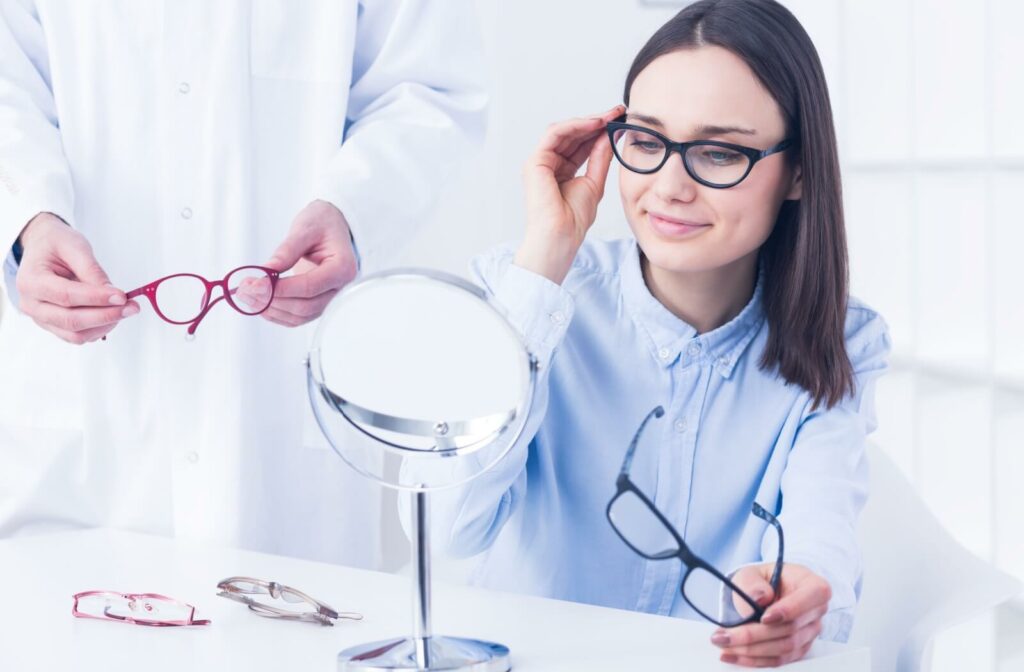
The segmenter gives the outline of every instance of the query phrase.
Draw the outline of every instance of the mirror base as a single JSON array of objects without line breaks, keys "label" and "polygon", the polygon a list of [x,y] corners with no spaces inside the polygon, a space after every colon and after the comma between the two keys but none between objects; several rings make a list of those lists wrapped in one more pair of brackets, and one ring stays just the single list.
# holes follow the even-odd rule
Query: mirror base
[{"label": "mirror base", "polygon": [[422,670],[452,672],[508,672],[510,665],[509,649],[503,645],[491,642],[455,637],[433,636],[427,640],[429,647],[429,666],[421,666],[417,659],[417,639],[410,637],[380,641],[358,645],[340,652],[338,656],[338,672],[363,672],[371,670]]}]

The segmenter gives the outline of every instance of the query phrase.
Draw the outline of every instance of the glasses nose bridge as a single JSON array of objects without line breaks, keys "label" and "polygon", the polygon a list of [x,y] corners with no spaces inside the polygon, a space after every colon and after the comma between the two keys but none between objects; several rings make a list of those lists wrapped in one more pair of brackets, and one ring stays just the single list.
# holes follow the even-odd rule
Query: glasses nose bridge
[{"label": "glasses nose bridge", "polygon": [[[692,200],[696,195],[699,183],[686,159],[686,152],[690,149],[691,145],[684,143],[666,142],[666,158],[662,165],[656,172],[656,180],[659,189],[667,199],[670,195],[673,200]],[[678,155],[679,163],[678,168],[668,168],[674,159],[674,155]],[[685,192],[686,197],[680,197],[679,192]]]},{"label": "glasses nose bridge", "polygon": [[219,287],[221,291],[221,296],[215,298],[221,298],[226,296],[228,292],[226,281],[224,278],[219,280],[211,281],[207,281],[207,306],[215,299],[213,295],[213,290]]}]

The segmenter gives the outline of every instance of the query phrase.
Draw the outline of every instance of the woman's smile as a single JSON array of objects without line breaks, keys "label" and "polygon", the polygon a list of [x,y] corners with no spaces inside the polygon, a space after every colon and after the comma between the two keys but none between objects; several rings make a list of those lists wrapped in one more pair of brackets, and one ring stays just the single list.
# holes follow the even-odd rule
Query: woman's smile
[{"label": "woman's smile", "polygon": [[681,219],[658,213],[647,211],[647,217],[650,227],[659,235],[665,238],[676,239],[693,237],[711,228],[712,224]]}]

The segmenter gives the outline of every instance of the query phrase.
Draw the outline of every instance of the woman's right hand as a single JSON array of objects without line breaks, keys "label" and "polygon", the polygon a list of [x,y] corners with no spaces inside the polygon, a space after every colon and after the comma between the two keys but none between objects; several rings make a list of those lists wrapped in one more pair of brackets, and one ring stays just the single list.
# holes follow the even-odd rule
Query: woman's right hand
[{"label": "woman's right hand", "polygon": [[[595,220],[597,207],[602,197],[612,156],[612,147],[605,131],[607,123],[624,113],[624,106],[617,105],[598,117],[571,120],[551,125],[524,168],[524,179],[526,195],[527,225],[524,239],[515,256],[516,265],[544,276],[560,285],[567,274],[587,232]],[[583,175],[575,176],[585,161],[588,165]]]}]

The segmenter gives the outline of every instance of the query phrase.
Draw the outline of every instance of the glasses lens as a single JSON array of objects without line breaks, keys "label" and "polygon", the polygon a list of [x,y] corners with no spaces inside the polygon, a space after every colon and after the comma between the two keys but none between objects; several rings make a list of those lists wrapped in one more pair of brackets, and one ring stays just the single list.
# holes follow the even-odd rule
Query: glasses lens
[{"label": "glasses lens", "polygon": [[241,580],[230,581],[229,587],[232,591],[245,594],[266,594],[269,590],[264,586],[253,582]]},{"label": "glasses lens", "polygon": [[271,277],[262,269],[255,267],[244,267],[234,271],[228,276],[227,284],[231,302],[240,312],[251,315],[263,312],[269,305],[273,296],[273,285]]},{"label": "glasses lens", "polygon": [[678,553],[679,545],[670,531],[654,512],[635,492],[625,491],[614,499],[609,511],[609,517],[616,530],[631,545],[635,551],[649,558],[671,557]]},{"label": "glasses lens", "polygon": [[686,153],[686,160],[690,168],[698,177],[706,182],[716,185],[732,185],[744,177],[749,167],[750,159],[747,155],[735,150],[715,145],[700,144],[690,147]]},{"label": "glasses lens", "polygon": [[634,129],[618,129],[613,134],[615,153],[619,159],[627,168],[638,171],[650,171],[658,168],[664,160],[666,149],[664,142],[655,135]]},{"label": "glasses lens", "polygon": [[157,598],[147,597],[126,598],[112,593],[103,594],[85,596],[78,598],[78,611],[91,616],[111,618],[119,620],[131,619],[135,621],[152,622],[170,622],[187,621],[192,613],[190,606]]},{"label": "glasses lens", "polygon": [[199,316],[205,306],[207,300],[205,283],[198,276],[190,275],[177,275],[164,280],[157,286],[155,297],[161,313],[170,321],[180,323],[190,322]]},{"label": "glasses lens", "polygon": [[754,605],[750,604],[741,593],[735,591],[716,574],[701,568],[694,568],[689,572],[682,586],[683,595],[693,608],[706,618],[725,627],[731,627],[745,622],[755,611]]}]

